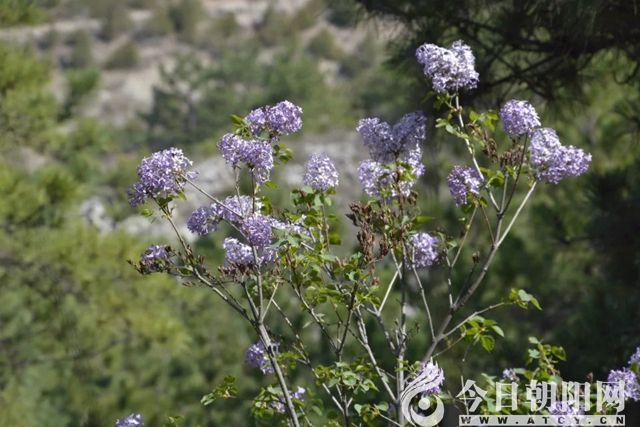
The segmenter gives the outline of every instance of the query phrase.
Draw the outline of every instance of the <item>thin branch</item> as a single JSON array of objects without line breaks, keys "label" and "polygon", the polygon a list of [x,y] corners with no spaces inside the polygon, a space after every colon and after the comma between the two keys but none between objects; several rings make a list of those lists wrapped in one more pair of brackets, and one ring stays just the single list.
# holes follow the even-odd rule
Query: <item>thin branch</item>
[{"label": "thin branch", "polygon": [[[480,176],[484,176],[478,163],[475,157],[474,150],[469,139],[466,135],[462,138],[465,142],[468,151],[472,158],[472,161],[476,170],[480,175]],[[455,103],[455,109],[461,131],[464,132],[465,126],[464,121],[462,117],[462,110],[459,104],[459,98],[457,95],[454,97]],[[490,188],[485,185],[485,188],[489,196],[492,205],[496,211],[500,210],[493,194]]]},{"label": "thin branch", "polygon": [[417,281],[419,286],[422,299],[427,314],[429,325],[432,340],[435,340],[435,336],[433,322],[430,309],[428,303],[426,295],[426,291],[422,283],[418,273],[415,267],[416,266],[412,266],[412,270]]},{"label": "thin branch", "polygon": [[388,286],[387,290],[379,307],[376,309],[378,313],[381,313],[391,292],[391,291],[396,280],[399,276],[399,272],[396,268],[396,270],[393,277]]},{"label": "thin branch", "polygon": [[510,231],[515,222],[522,211],[525,205],[534,191],[537,185],[538,181],[535,181],[525,196],[524,200],[522,202],[519,206],[516,212],[508,225],[505,230],[501,238],[498,240],[497,244],[498,248],[503,242],[506,237]]},{"label": "thin branch", "polygon": [[361,342],[368,356],[386,391],[389,396],[395,403],[396,397],[389,384],[386,373],[383,372],[379,366],[369,343],[365,325],[362,317],[358,312],[357,320],[358,330],[362,341]]},{"label": "thin branch", "polygon": [[443,337],[447,337],[456,331],[473,318],[482,314],[489,311],[507,304],[506,302],[501,302],[489,306],[483,309],[476,311],[468,316],[466,318],[443,335]]}]

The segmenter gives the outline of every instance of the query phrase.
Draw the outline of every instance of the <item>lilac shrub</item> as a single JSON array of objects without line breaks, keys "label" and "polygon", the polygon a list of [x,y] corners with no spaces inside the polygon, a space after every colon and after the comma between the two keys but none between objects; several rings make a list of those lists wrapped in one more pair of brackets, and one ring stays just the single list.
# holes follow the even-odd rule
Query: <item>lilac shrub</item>
[{"label": "lilac shrub", "polygon": [[[302,109],[289,101],[256,108],[244,117],[233,116],[234,127],[217,142],[222,157],[236,175],[235,194],[217,198],[200,188],[190,162],[179,149],[170,148],[143,159],[138,170],[138,180],[129,191],[130,204],[155,206],[155,212],[173,225],[179,247],[151,245],[134,266],[143,274],[161,272],[175,276],[183,283],[208,289],[234,310],[255,333],[255,341],[243,355],[248,366],[263,373],[265,385],[252,402],[251,413],[255,418],[278,425],[406,425],[417,413],[411,409],[420,399],[447,400],[457,403],[458,377],[453,371],[450,382],[438,363],[457,345],[478,346],[490,352],[505,332],[487,315],[501,307],[542,309],[536,297],[521,289],[510,289],[501,301],[470,314],[467,305],[482,285],[500,248],[538,187],[587,173],[591,156],[579,148],[562,145],[555,130],[544,127],[536,110],[527,100],[508,100],[498,113],[466,111],[459,102],[459,92],[474,89],[480,81],[471,47],[458,40],[449,48],[426,44],[419,47],[415,55],[431,85],[443,117],[434,118],[435,127],[445,130],[460,142],[468,156],[452,169],[447,178],[451,208],[460,213],[460,229],[444,230],[420,210],[417,180],[429,173],[423,162],[423,146],[433,144],[427,118],[421,111],[409,113],[393,124],[378,118],[364,118],[354,126],[369,157],[356,166],[363,197],[349,205],[348,217],[357,243],[353,249],[339,242],[338,216],[331,214],[332,198],[340,189],[340,170],[326,153],[313,153],[304,166],[303,187],[291,190],[291,205],[275,206],[263,189],[278,187],[271,179],[273,169],[290,161],[291,152],[282,140],[303,128]],[[225,264],[213,266],[183,238],[173,216],[173,207],[183,199],[187,184],[209,198],[205,205],[195,209],[187,221],[188,230],[200,239],[230,229],[230,235],[221,236]],[[565,358],[563,349],[530,337],[527,366],[505,368],[500,377],[511,384],[562,378],[557,364]],[[630,399],[640,400],[640,348],[631,357],[628,367],[611,371],[608,379]],[[570,401],[559,401],[555,406],[535,412],[555,416],[587,413]],[[202,401],[235,397],[234,377],[229,377]],[[486,413],[496,412],[494,386],[478,409]],[[438,318],[430,307],[441,296],[448,309]],[[444,277],[445,291],[427,294],[426,290]],[[251,189],[243,194],[240,179],[248,179]],[[494,132],[498,118],[507,137]],[[425,335],[427,344],[414,339],[416,330]],[[465,257],[473,263],[470,271],[459,261]],[[318,346],[323,349],[321,356],[309,350]],[[516,413],[529,413],[530,409],[518,406]]]}]

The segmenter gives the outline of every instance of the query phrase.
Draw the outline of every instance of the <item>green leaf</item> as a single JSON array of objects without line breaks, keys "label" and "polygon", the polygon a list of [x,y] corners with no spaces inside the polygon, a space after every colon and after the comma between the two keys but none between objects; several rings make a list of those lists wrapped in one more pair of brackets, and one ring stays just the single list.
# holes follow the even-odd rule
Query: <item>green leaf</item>
[{"label": "green leaf", "polygon": [[204,406],[209,405],[219,398],[228,399],[237,397],[238,391],[235,382],[236,378],[230,375],[223,378],[223,382],[215,387],[212,392],[202,397],[201,402]]},{"label": "green leaf", "polygon": [[491,327],[497,335],[498,335],[504,338],[505,335],[504,334],[503,330],[497,325],[496,325],[491,326]]},{"label": "green leaf", "polygon": [[445,130],[449,133],[451,134],[455,134],[457,133],[454,127],[450,124],[446,124],[445,126]]},{"label": "green leaf", "polygon": [[230,116],[230,120],[232,124],[241,126],[245,124],[244,118],[234,114]]},{"label": "green leaf", "polygon": [[482,346],[487,352],[491,352],[494,349],[495,345],[495,340],[492,336],[488,335],[483,335],[481,336],[480,337],[480,342]]}]

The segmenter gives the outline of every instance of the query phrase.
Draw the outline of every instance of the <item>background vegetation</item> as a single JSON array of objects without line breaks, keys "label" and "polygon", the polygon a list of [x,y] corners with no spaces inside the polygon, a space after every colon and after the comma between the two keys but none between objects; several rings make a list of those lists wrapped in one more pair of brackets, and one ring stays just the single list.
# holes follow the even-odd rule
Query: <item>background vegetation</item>
[{"label": "background vegetation", "polygon": [[[303,139],[292,144],[295,151],[326,135],[351,142],[356,119],[372,114],[393,121],[406,111],[425,108],[423,79],[411,53],[419,42],[447,43],[462,37],[477,53],[482,86],[466,104],[495,107],[509,97],[524,97],[539,105],[545,122],[555,124],[564,142],[590,150],[594,159],[590,174],[557,187],[545,186],[502,251],[477,305],[501,298],[513,286],[537,295],[544,312],[504,311],[497,316],[507,336],[489,357],[482,349],[472,348],[463,363],[444,367],[468,375],[522,364],[522,349],[528,336],[535,335],[566,347],[569,362],[561,367],[565,376],[581,381],[589,372],[601,379],[610,368],[623,365],[640,341],[640,166],[639,156],[640,104],[638,49],[639,12],[628,9],[633,2],[568,1],[557,7],[534,1],[491,3],[369,0],[327,2],[312,0],[299,9],[284,11],[273,2],[248,26],[231,12],[208,14],[207,3],[196,0],[137,1],[59,0],[0,0],[0,290],[0,426],[103,426],[131,411],[143,412],[149,426],[161,425],[168,415],[182,415],[184,426],[249,425],[248,400],[262,379],[243,366],[243,353],[254,338],[228,311],[202,290],[182,288],[163,276],[140,277],[126,262],[156,240],[120,225],[137,212],[126,205],[125,189],[133,180],[138,159],[156,149],[179,145],[193,158],[209,158],[232,113],[243,114],[253,107],[287,98],[304,107]],[[147,106],[124,120],[108,120],[95,110],[114,76],[137,73],[153,51],[167,44],[175,47],[160,70]],[[457,221],[443,180],[459,154],[445,136],[430,134],[425,151],[427,170],[421,187],[427,209],[449,226]],[[204,407],[198,400],[230,373],[240,378],[238,399]],[[101,199],[109,227],[98,225],[84,209],[88,200]],[[210,238],[198,243],[210,252],[210,263],[220,259],[219,243]],[[27,27],[49,29],[44,36],[22,39],[17,32]],[[67,34],[50,23],[84,21],[80,28]],[[433,285],[433,300],[446,291]]]}]

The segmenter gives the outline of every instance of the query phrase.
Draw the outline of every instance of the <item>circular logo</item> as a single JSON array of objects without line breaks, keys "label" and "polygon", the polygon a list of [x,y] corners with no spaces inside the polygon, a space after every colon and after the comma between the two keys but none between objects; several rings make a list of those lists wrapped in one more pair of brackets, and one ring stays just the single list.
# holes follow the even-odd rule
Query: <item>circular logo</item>
[{"label": "circular logo", "polygon": [[[444,413],[444,405],[438,396],[428,396],[426,393],[440,385],[444,379],[442,370],[435,364],[432,369],[423,369],[411,382],[407,384],[400,396],[401,406],[401,410],[406,420],[413,425],[423,427],[431,427],[435,426],[443,419]],[[420,397],[417,403],[418,412],[414,407],[413,402],[419,395]]]}]

